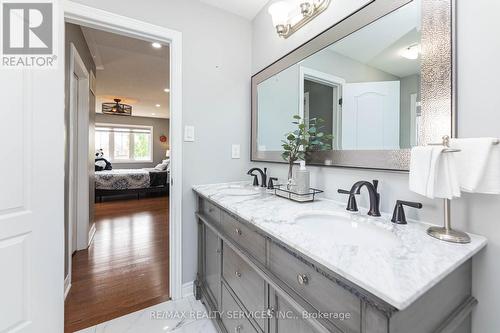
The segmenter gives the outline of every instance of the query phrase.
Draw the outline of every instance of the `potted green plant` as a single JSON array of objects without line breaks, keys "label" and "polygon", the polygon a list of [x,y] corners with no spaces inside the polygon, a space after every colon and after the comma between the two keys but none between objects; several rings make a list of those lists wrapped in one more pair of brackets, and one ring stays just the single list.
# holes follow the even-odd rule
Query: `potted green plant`
[{"label": "potted green plant", "polygon": [[285,140],[282,140],[282,146],[283,150],[282,157],[289,165],[288,178],[289,184],[293,177],[293,166],[297,161],[306,160],[309,154],[314,151],[327,150],[331,149],[331,143],[333,138],[333,134],[326,134],[322,131],[324,128],[324,121],[320,118],[312,118],[307,122],[298,115],[294,115],[292,123],[298,127],[285,135]]}]

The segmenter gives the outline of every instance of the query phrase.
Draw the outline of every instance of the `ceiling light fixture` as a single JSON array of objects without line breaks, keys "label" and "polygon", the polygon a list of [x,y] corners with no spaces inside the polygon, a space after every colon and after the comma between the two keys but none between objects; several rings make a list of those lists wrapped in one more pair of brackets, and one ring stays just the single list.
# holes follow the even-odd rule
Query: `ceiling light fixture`
[{"label": "ceiling light fixture", "polygon": [[157,114],[155,113],[151,113],[152,116],[155,116]]},{"label": "ceiling light fixture", "polygon": [[132,114],[132,106],[130,105],[120,103],[122,99],[115,98],[114,102],[102,103],[102,113],[105,114],[118,115],[131,116]]},{"label": "ceiling light fixture", "polygon": [[417,60],[421,52],[421,48],[420,44],[416,43],[418,44],[413,44],[409,46],[404,48],[399,51],[399,55],[405,58],[411,60]]},{"label": "ceiling light fixture", "polygon": [[268,11],[272,18],[273,24],[279,37],[287,38],[311,21],[329,7],[331,0],[311,0],[309,1],[304,1],[300,3],[299,7],[295,8],[291,8],[287,2],[281,1],[274,2],[268,9]]},{"label": "ceiling light fixture", "polygon": [[153,48],[159,49],[163,46],[161,44],[157,42],[153,42],[152,45]]},{"label": "ceiling light fixture", "polygon": [[164,91],[164,92],[169,93],[170,91],[170,89],[169,88],[165,88]]},{"label": "ceiling light fixture", "polygon": [[162,105],[159,104],[154,105],[158,108]]}]

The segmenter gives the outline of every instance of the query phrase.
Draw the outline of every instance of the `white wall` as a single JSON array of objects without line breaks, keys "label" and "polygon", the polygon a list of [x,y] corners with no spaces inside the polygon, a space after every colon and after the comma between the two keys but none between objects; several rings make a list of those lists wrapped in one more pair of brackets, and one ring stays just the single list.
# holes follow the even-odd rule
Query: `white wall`
[{"label": "white wall", "polygon": [[[500,116],[499,103],[494,99],[500,86],[494,79],[500,77],[500,68],[497,63],[500,55],[500,44],[498,40],[500,25],[496,14],[500,11],[500,3],[487,0],[458,1],[458,119],[459,137],[486,136],[500,137]],[[453,203],[453,221],[456,226],[467,231],[485,235],[489,241],[488,247],[474,259],[473,293],[479,300],[479,305],[473,314],[473,333],[486,333],[500,331],[500,317],[497,312],[500,307],[500,293],[497,284],[500,274],[500,226],[500,196],[466,195]],[[354,181],[362,179],[380,179],[381,211],[391,212],[396,199],[403,199],[420,201],[425,205],[421,211],[407,210],[409,216],[437,224],[442,222],[442,207],[440,201],[431,201],[410,192],[407,185],[408,179],[407,174],[349,169],[312,167],[312,184],[326,190],[325,196],[337,199],[346,199],[336,193],[337,188],[348,188]],[[252,22],[253,27],[252,64],[253,73],[257,72],[308,40],[316,34],[332,25],[364,1],[336,0],[325,13],[288,40],[279,39],[276,35],[266,6]],[[286,173],[286,166],[278,166],[274,164],[256,163],[256,165],[269,167],[274,175],[284,177]],[[366,192],[361,205],[367,206]]]},{"label": "white wall", "polygon": [[[195,209],[195,197],[191,189],[193,184],[238,180],[242,179],[249,162],[250,114],[251,38],[251,23],[238,16],[233,15],[193,0],[148,0],[144,1],[100,0],[75,0],[80,3],[179,31],[183,33],[183,124],[195,126],[196,141],[183,144],[183,283],[194,280],[196,272],[197,240],[197,227],[194,215]],[[241,160],[231,160],[231,144],[241,144]]]}]

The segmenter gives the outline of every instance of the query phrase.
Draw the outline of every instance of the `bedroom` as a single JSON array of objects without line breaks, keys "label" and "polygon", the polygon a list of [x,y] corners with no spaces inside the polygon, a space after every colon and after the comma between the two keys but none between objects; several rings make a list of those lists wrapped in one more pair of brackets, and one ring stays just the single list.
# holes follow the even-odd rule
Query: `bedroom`
[{"label": "bedroom", "polygon": [[67,142],[66,219],[65,312],[65,330],[73,332],[91,324],[96,324],[164,301],[169,299],[169,244],[170,121],[169,117],[170,91],[169,87],[170,53],[169,46],[68,23],[66,23],[66,44],[69,65],[66,69],[67,109]]}]

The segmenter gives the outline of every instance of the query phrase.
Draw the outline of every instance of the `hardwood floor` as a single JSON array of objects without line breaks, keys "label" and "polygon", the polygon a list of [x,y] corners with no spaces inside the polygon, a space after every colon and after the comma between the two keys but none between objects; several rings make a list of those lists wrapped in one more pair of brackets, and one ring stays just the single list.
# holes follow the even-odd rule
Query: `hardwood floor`
[{"label": "hardwood floor", "polygon": [[93,243],[88,250],[78,251],[73,257],[72,266],[72,287],[65,303],[65,332],[73,332],[168,300],[169,257],[168,212],[168,197],[147,198],[96,203],[95,211],[96,231]]}]

